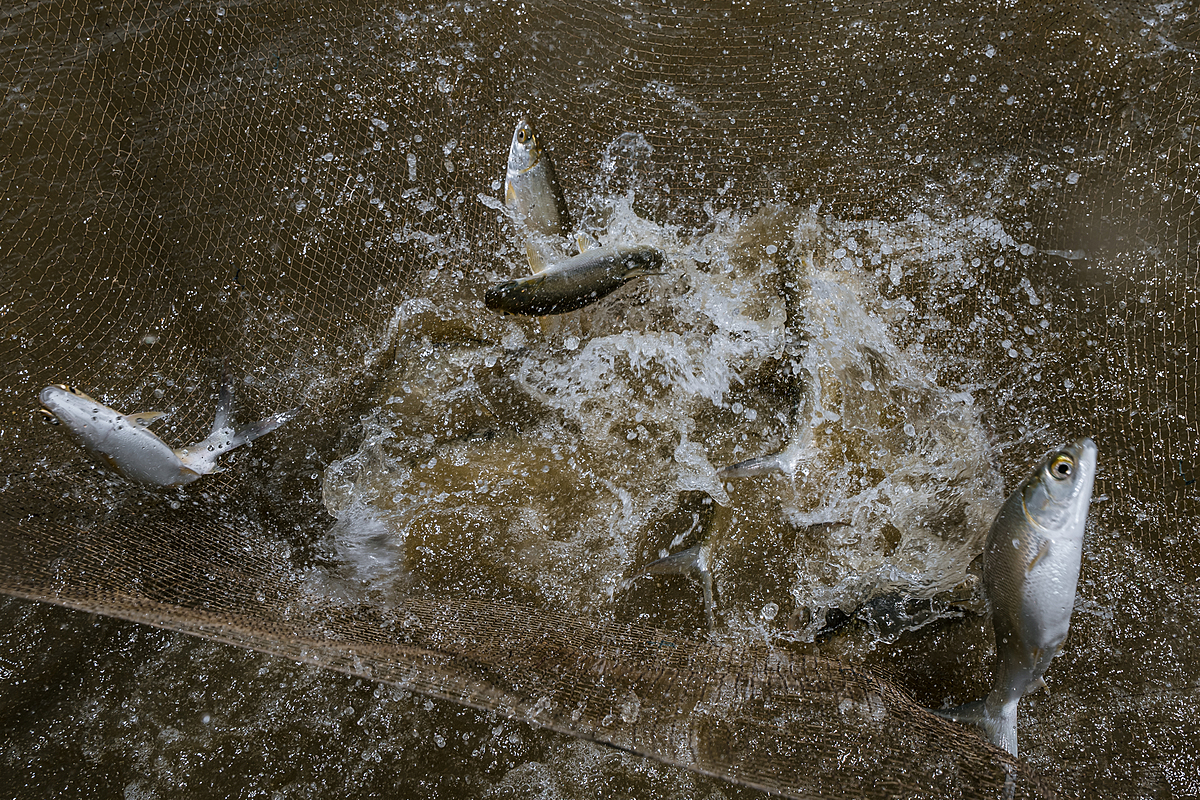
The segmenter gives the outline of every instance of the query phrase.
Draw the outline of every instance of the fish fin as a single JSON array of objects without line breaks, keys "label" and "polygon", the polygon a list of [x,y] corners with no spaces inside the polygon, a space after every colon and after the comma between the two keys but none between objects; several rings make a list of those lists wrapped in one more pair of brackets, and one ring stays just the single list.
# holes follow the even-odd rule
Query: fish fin
[{"label": "fish fin", "polygon": [[1017,756],[1017,743],[1016,728],[1017,702],[1014,700],[1004,703],[996,714],[989,708],[986,700],[977,700],[949,709],[928,709],[935,714],[950,721],[974,726],[981,730],[992,743],[1006,750],[1015,757]]},{"label": "fish fin", "polygon": [[985,722],[984,729],[990,741],[1006,750],[1014,757],[1018,757],[1018,748],[1016,728],[1017,710],[1017,702],[1013,701],[1002,706],[999,715],[987,715]]},{"label": "fish fin", "polygon": [[527,257],[532,274],[540,273],[546,269],[547,263],[539,250],[532,243],[526,243],[526,249]]},{"label": "fish fin", "polygon": [[645,573],[661,575],[687,575],[707,570],[706,560],[703,555],[700,544],[659,559],[653,562],[646,568]]},{"label": "fish fin", "polygon": [[672,575],[693,575],[699,579],[703,593],[705,616],[710,630],[715,627],[715,607],[712,574],[708,566],[706,555],[702,546],[698,544],[679,552],[654,561],[648,566],[643,574]]},{"label": "fish fin", "polygon": [[213,435],[230,426],[231,417],[234,395],[233,391],[234,379],[232,374],[226,371],[223,375],[218,397],[214,421],[210,434]]},{"label": "fish fin", "polygon": [[124,416],[138,427],[147,427],[154,422],[166,416],[166,412],[141,412]]},{"label": "fish fin", "polygon": [[1039,677],[1032,687],[1032,691],[1043,690],[1048,694],[1051,692],[1043,677]]},{"label": "fish fin", "polygon": [[576,234],[576,242],[580,255],[590,249],[594,249],[599,246],[597,240],[589,234],[582,231]]},{"label": "fish fin", "polygon": [[1031,572],[1036,566],[1049,552],[1052,543],[1047,538],[1042,544],[1037,554],[1029,563],[1026,568],[1027,573]]},{"label": "fish fin", "polygon": [[244,427],[233,433],[228,449],[237,447],[252,441],[272,431],[293,418],[302,410],[303,406],[299,406],[292,409],[273,415],[253,424]]},{"label": "fish fin", "polygon": [[983,728],[985,724],[987,713],[985,700],[976,700],[948,709],[928,709],[935,714],[945,719],[962,724],[968,724]]}]

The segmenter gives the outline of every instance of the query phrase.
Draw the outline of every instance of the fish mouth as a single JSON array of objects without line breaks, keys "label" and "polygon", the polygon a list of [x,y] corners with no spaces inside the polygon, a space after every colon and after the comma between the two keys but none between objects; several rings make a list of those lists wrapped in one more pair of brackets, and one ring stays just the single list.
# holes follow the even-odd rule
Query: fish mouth
[{"label": "fish mouth", "polygon": [[60,424],[59,420],[53,412],[47,408],[44,407],[38,410],[43,419],[44,423],[56,425]]}]

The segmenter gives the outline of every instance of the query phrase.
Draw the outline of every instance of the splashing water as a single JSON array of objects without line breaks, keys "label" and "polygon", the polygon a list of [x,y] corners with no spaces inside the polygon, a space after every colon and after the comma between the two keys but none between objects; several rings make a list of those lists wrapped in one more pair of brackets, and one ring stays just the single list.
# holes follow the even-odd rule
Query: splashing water
[{"label": "splashing water", "polygon": [[[716,626],[723,635],[812,640],[832,607],[850,612],[871,598],[894,592],[926,599],[962,583],[1003,492],[983,430],[964,387],[938,385],[938,365],[913,334],[914,300],[886,298],[879,288],[913,279],[924,256],[926,280],[948,280],[977,253],[1008,245],[997,223],[933,222],[921,216],[901,223],[845,223],[791,206],[766,206],[747,216],[716,212],[707,229],[690,236],[637,217],[629,194],[609,201],[607,241],[648,242],[668,253],[669,275],[638,280],[597,305],[545,321],[498,318],[466,303],[426,306],[405,324],[395,366],[379,386],[359,442],[325,471],[325,505],[340,520],[330,536],[349,574],[371,588],[448,590],[507,597],[604,614],[623,602],[658,604],[654,585],[627,592],[646,563],[688,544],[704,545],[717,590]],[[722,481],[719,467],[780,450],[787,458],[781,472]],[[681,603],[699,605],[685,588]]]}]

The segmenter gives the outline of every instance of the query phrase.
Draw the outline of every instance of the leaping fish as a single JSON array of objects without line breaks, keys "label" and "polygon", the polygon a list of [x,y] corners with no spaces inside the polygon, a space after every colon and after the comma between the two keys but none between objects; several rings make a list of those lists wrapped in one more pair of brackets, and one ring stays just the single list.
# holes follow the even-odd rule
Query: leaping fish
[{"label": "leaping fish", "polygon": [[1080,568],[1083,536],[1096,471],[1097,449],[1091,438],[1083,438],[1047,456],[1007,499],[991,527],[984,550],[983,575],[985,591],[991,611],[997,651],[997,665],[992,689],[986,699],[936,713],[950,720],[978,725],[992,742],[1017,756],[1016,716],[1018,703],[1024,695],[1045,685],[1042,677],[1067,636]]},{"label": "leaping fish", "polygon": [[505,313],[538,316],[564,313],[584,307],[604,297],[637,276],[661,274],[664,259],[661,251],[651,246],[605,246],[587,250],[582,254],[553,263],[534,275],[488,287],[485,293],[485,304],[487,308]]},{"label": "leaping fish", "polygon": [[542,148],[540,139],[531,121],[523,116],[517,123],[511,143],[505,178],[505,204],[511,213],[519,235],[525,246],[531,270],[535,274],[542,271],[547,265],[564,258],[563,241],[569,226],[567,207],[550,158]]},{"label": "leaping fish", "polygon": [[204,475],[220,471],[218,460],[222,455],[271,431],[294,417],[300,411],[300,407],[279,413],[235,431],[231,423],[233,396],[232,382],[227,375],[220,388],[213,427],[208,437],[187,447],[171,448],[146,426],[165,415],[160,412],[147,412],[125,415],[72,387],[60,384],[45,387],[40,394],[41,414],[62,424],[71,438],[93,456],[106,463],[129,481],[160,486],[189,484]]}]

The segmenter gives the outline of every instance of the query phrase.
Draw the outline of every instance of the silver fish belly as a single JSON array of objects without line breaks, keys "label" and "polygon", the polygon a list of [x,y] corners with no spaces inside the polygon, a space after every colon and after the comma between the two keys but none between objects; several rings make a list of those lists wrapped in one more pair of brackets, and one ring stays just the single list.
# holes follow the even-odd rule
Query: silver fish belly
[{"label": "silver fish belly", "polygon": [[1044,685],[1042,677],[1067,637],[1080,568],[1083,536],[1096,471],[1097,449],[1091,438],[1083,438],[1046,457],[1006,500],[991,527],[984,550],[983,582],[991,611],[997,651],[997,666],[991,691],[985,700],[936,713],[951,719],[980,726],[991,741],[1017,756],[1016,715],[1021,697]]},{"label": "silver fish belly", "polygon": [[554,263],[535,275],[491,286],[485,293],[485,304],[489,309],[505,313],[538,316],[564,313],[584,307],[604,297],[639,275],[661,274],[664,259],[661,251],[651,246],[620,247],[606,246],[588,250],[579,255]]},{"label": "silver fish belly", "polygon": [[517,123],[511,143],[505,178],[505,203],[518,230],[518,234],[525,246],[532,273],[537,273],[564,256],[563,238],[569,225],[566,205],[550,158],[544,151],[537,133],[529,119],[522,117]]},{"label": "silver fish belly", "polygon": [[173,449],[145,427],[163,414],[155,412],[125,415],[75,389],[59,384],[45,387],[38,396],[45,414],[62,424],[71,438],[85,450],[128,480],[149,485],[168,486],[186,484],[219,470],[218,460],[221,455],[270,431],[292,418],[300,409],[292,409],[236,431],[230,425],[233,396],[231,380],[221,386],[214,424],[209,436],[199,442],[184,448]]}]

